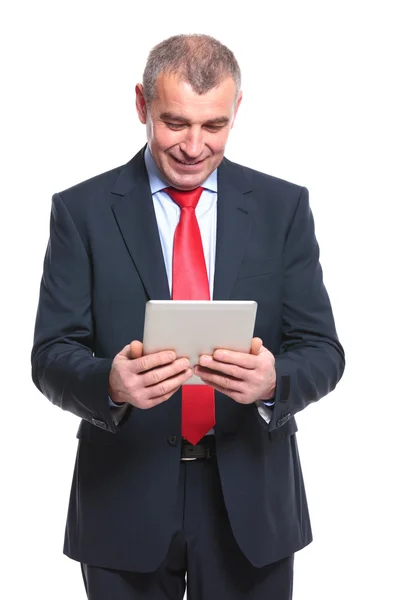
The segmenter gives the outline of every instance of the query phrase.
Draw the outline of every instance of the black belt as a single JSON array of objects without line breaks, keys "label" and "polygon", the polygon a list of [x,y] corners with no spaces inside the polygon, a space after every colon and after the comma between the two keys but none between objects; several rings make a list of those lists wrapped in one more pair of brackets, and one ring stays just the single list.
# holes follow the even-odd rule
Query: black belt
[{"label": "black belt", "polygon": [[182,439],[181,452],[181,461],[188,461],[202,459],[208,459],[216,456],[215,443],[215,439],[214,435],[207,435],[200,440],[196,445],[193,445],[185,439]]}]

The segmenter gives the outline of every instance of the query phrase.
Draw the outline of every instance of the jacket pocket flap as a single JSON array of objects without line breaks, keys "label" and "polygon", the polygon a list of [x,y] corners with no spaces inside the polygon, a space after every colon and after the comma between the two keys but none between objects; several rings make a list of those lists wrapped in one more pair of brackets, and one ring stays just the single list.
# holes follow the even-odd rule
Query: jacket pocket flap
[{"label": "jacket pocket flap", "polygon": [[271,441],[275,441],[291,435],[297,432],[298,430],[297,424],[294,417],[293,417],[282,426],[269,432],[269,436]]}]

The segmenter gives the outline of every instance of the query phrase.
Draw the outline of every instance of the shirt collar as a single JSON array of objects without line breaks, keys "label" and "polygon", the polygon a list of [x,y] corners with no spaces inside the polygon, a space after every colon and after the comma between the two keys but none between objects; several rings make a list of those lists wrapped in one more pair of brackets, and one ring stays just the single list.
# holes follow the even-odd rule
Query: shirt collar
[{"label": "shirt collar", "polygon": [[[144,157],[150,185],[151,193],[154,194],[169,186],[169,185],[165,180],[159,170],[152,156],[149,146],[147,144]],[[201,185],[205,188],[214,192],[217,192],[217,169],[215,169],[206,179]]]}]

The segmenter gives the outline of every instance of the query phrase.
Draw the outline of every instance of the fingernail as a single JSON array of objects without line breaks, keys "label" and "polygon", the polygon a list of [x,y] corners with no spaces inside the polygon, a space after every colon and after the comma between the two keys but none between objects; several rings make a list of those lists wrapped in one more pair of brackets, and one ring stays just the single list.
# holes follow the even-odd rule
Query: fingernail
[{"label": "fingernail", "polygon": [[207,355],[202,355],[199,360],[200,364],[204,365],[208,364],[211,360],[211,359],[212,358]]}]

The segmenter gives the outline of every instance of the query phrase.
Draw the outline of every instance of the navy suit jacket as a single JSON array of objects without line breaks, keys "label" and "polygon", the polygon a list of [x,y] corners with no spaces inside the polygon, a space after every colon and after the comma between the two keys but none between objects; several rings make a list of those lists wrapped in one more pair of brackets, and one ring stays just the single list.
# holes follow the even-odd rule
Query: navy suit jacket
[{"label": "navy suit jacket", "polygon": [[[113,357],[131,340],[142,340],[145,304],[148,299],[170,299],[169,289],[142,149],[130,162],[53,196],[50,237],[45,259],[32,355],[33,382],[50,401],[82,418],[77,435],[79,442],[69,507],[64,552],[74,559],[94,565],[136,571],[154,571],[163,560],[171,539],[180,462],[181,392],[149,411],[130,407],[119,425],[114,424],[108,398],[108,380]],[[323,282],[307,189],[224,160],[218,170],[217,238],[214,299],[255,300],[258,304],[255,334],[276,357],[277,386],[271,423],[264,422],[254,404],[244,406],[217,392],[215,433],[218,464],[227,511],[236,541],[253,565],[262,566],[297,551],[311,541],[310,522],[296,442],[295,414],[333,390],[344,370],[344,353],[337,336],[329,300]]]}]

